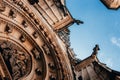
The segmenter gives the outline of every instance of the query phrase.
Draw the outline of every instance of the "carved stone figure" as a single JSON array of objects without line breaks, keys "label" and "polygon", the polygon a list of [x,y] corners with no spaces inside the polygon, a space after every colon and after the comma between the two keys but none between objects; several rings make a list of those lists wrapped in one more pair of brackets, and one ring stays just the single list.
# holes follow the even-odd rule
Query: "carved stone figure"
[{"label": "carved stone figure", "polygon": [[9,42],[5,41],[6,42],[0,42],[0,51],[4,59],[6,64],[7,64],[8,69],[10,73],[13,78],[13,80],[17,80],[22,77],[26,75],[27,73],[27,68],[30,68],[30,65],[27,64],[31,62],[28,61],[30,61],[29,57],[30,56],[21,50],[18,49],[20,48],[16,48],[18,47],[13,44]]}]

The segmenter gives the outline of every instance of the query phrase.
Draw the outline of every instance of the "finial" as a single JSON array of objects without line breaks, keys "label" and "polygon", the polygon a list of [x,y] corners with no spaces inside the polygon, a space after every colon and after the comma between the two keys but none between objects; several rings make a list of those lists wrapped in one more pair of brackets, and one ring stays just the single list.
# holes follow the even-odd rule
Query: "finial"
[{"label": "finial", "polygon": [[99,49],[100,51],[99,45],[97,43],[93,49],[93,51],[92,55],[97,55],[98,51]]}]

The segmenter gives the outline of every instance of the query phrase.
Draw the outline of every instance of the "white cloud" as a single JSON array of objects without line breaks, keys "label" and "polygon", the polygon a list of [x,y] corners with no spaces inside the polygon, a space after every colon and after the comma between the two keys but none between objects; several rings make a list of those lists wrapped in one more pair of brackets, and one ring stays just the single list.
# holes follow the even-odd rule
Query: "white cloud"
[{"label": "white cloud", "polygon": [[112,37],[111,40],[112,43],[117,46],[120,47],[120,38]]}]

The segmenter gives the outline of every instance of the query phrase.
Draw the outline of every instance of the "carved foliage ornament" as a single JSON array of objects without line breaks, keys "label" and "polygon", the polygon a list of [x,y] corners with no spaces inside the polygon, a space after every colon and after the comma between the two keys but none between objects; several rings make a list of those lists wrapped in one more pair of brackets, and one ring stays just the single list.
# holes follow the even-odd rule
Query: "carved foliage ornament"
[{"label": "carved foliage ornament", "polygon": [[19,47],[12,43],[8,41],[0,41],[0,52],[2,55],[5,63],[8,69],[11,76],[12,76],[13,80],[17,80],[21,78],[22,77],[23,77],[29,73],[31,68],[31,60],[30,55],[26,53]]}]

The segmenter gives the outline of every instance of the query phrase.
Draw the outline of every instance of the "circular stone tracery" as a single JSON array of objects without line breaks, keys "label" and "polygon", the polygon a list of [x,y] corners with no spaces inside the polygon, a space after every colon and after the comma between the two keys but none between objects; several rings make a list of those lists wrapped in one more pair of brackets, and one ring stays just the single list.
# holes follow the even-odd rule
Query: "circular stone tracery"
[{"label": "circular stone tracery", "polygon": [[7,41],[1,41],[0,39],[0,52],[2,55],[5,63],[13,79],[14,80],[18,80],[18,79],[23,77],[27,75],[30,71],[32,66],[31,58],[29,54],[28,54],[19,47],[12,43],[13,42]]}]

